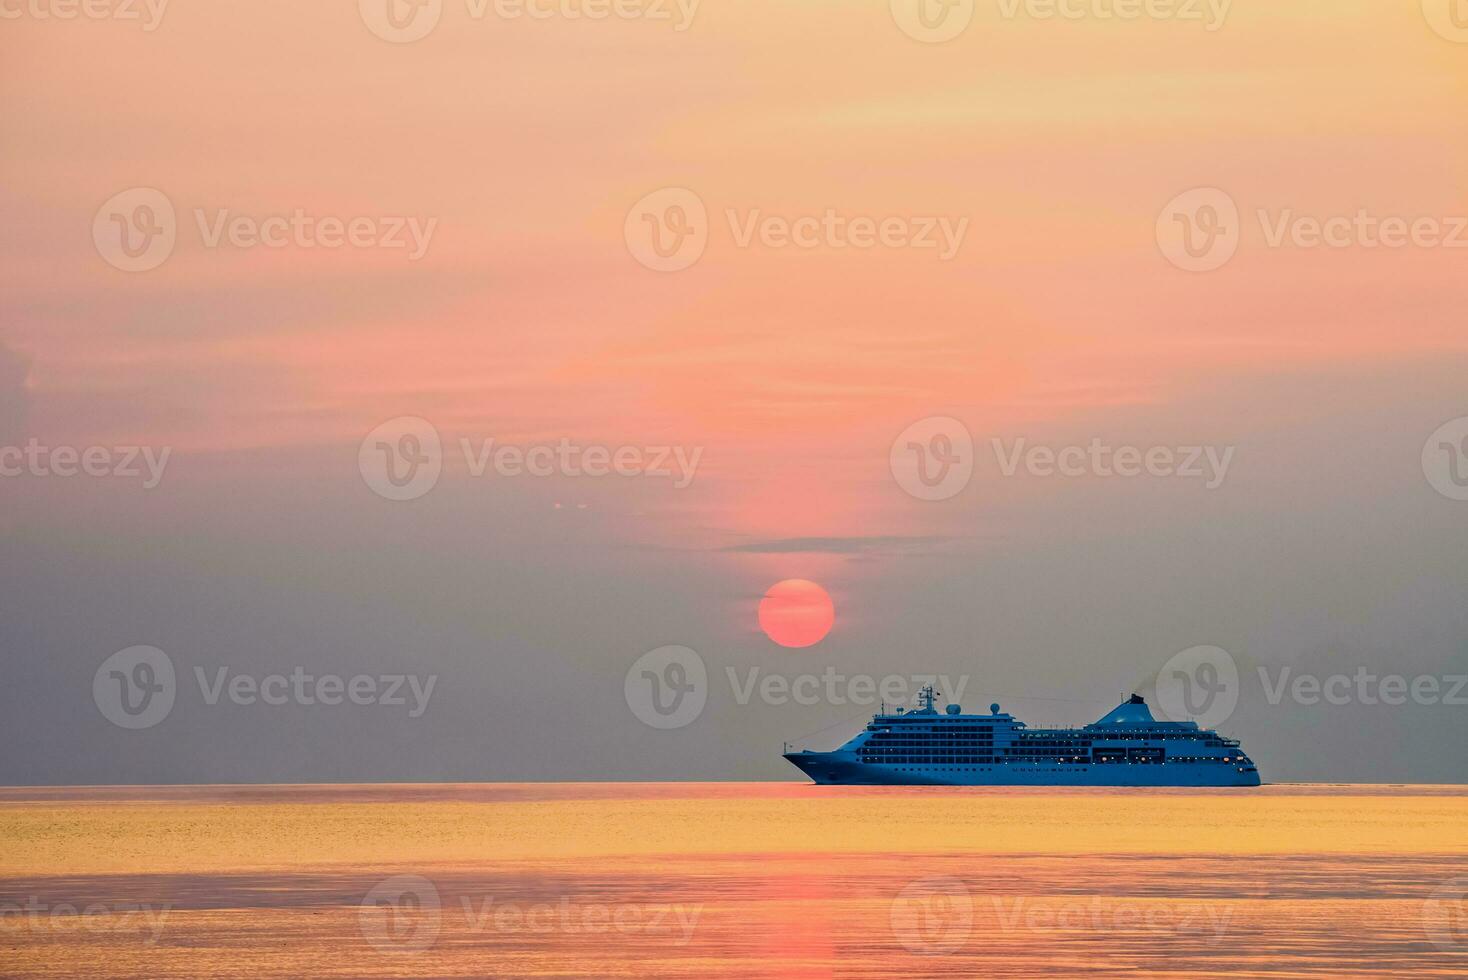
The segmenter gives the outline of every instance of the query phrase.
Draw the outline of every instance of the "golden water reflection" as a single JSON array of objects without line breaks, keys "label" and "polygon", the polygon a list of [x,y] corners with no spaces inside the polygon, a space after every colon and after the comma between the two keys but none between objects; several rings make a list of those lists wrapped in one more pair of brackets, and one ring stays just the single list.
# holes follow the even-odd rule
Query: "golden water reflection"
[{"label": "golden water reflection", "polygon": [[1265,787],[1258,791],[838,790],[790,784],[523,785],[0,789],[0,974],[19,977],[471,977],[1033,977],[1138,974],[1156,977],[1439,977],[1468,975],[1468,789],[1457,787]]}]

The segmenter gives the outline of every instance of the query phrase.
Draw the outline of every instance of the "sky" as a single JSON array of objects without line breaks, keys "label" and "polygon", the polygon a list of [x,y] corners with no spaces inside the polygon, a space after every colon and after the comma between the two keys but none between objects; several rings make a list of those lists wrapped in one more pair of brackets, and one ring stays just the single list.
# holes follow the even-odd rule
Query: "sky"
[{"label": "sky", "polygon": [[[978,2],[915,21],[906,2],[632,2],[597,20],[577,4],[400,6],[287,3],[97,7],[109,17],[58,18],[58,0],[0,0],[0,284],[0,448],[62,454],[51,469],[0,453],[1,594],[0,783],[794,778],[780,743],[834,746],[876,708],[853,700],[850,677],[943,675],[948,696],[980,711],[996,700],[1030,723],[1089,723],[1135,690],[1160,702],[1175,654],[1217,647],[1237,672],[1235,707],[1213,712],[1272,780],[1464,782],[1468,662],[1467,412],[1468,35],[1436,1],[1197,5],[1200,16],[1111,17],[1116,5]],[[816,581],[832,596],[835,626],[817,644],[786,649],[760,631],[756,607],[776,581]],[[109,717],[110,657],[139,646],[161,650],[174,677],[163,718]],[[704,672],[697,711],[676,727],[640,700],[641,657],[670,646],[690,649]],[[248,687],[291,673],[375,678],[369,704],[249,700]],[[1290,684],[1362,672],[1420,686],[1398,705],[1366,679],[1330,704]],[[1117,447],[1164,451],[1182,473],[1115,475]],[[804,705],[759,684],[831,673],[843,679]],[[956,444],[958,471],[932,487],[910,465]],[[587,476],[587,447],[624,455],[630,475]],[[495,459],[539,446],[551,476]],[[428,455],[430,469],[382,470],[391,453]],[[89,450],[110,475],[58,474]],[[1314,245],[1309,223],[1335,220],[1335,243]],[[1388,219],[1412,230],[1405,244],[1383,245]]]}]

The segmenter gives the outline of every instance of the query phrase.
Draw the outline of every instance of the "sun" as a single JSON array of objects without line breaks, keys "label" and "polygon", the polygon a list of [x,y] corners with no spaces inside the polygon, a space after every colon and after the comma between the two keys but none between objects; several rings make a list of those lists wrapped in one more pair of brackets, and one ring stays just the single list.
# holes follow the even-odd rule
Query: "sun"
[{"label": "sun", "polygon": [[758,615],[760,627],[773,642],[787,648],[809,647],[819,642],[828,634],[834,623],[834,606],[830,596],[819,584],[803,579],[788,579],[776,583],[767,590],[759,604]]}]

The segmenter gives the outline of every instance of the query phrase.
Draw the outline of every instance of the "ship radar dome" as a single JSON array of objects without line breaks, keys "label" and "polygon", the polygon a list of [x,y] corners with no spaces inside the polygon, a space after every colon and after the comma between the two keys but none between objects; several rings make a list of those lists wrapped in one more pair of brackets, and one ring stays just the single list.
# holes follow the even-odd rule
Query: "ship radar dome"
[{"label": "ship radar dome", "polygon": [[997,703],[991,703],[990,707],[990,711],[992,715],[998,715],[1000,712],[1000,705]]},{"label": "ship radar dome", "polygon": [[950,715],[957,715],[961,713],[961,705],[955,703],[951,703],[946,706],[946,713]]}]

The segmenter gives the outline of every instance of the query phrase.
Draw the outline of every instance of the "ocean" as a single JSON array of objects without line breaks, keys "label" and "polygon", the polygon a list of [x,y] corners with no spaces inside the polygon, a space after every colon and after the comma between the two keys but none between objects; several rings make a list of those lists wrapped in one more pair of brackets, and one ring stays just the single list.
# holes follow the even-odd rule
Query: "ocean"
[{"label": "ocean", "polygon": [[0,975],[7,977],[547,977],[786,978],[1147,976],[1152,977],[1468,977],[1468,786],[1275,785],[1239,790],[821,787],[796,783],[548,784],[0,788]]}]

